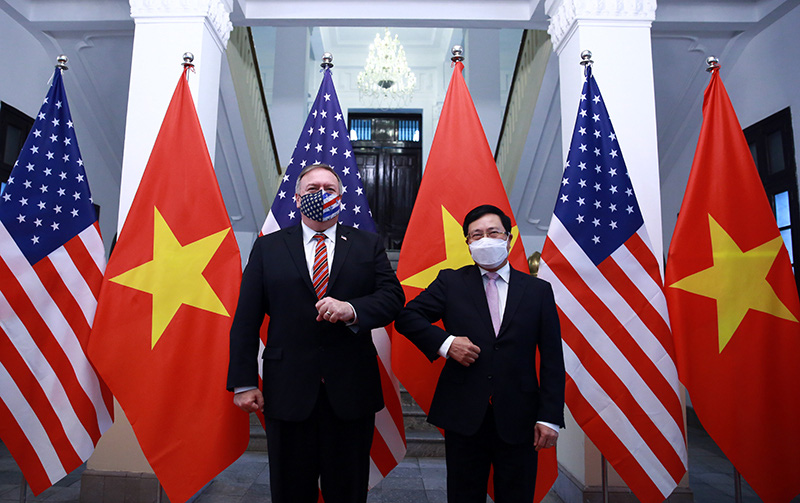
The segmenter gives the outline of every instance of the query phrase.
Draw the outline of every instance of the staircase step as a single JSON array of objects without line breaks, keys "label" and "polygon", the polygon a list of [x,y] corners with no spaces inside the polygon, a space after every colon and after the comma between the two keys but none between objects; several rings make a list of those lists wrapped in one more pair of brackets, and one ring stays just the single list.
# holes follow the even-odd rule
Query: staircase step
[{"label": "staircase step", "polygon": [[263,427],[255,414],[250,414],[250,437],[247,449],[248,451],[265,452],[267,451],[267,445],[266,434]]},{"label": "staircase step", "polygon": [[406,390],[401,385],[401,400],[407,444],[407,457],[443,457],[445,453],[444,439],[438,428],[427,422],[427,416]]},{"label": "staircase step", "polygon": [[432,431],[408,431],[407,429],[406,434],[407,450],[406,457],[444,457],[445,453],[445,448],[444,439],[438,430]]},{"label": "staircase step", "polygon": [[404,424],[406,432],[417,431],[437,431],[436,427],[427,422],[427,415],[419,409],[408,409],[404,406],[403,413]]},{"label": "staircase step", "polygon": [[404,387],[400,386],[400,401],[403,406],[409,406],[418,407],[418,405],[414,399],[408,391]]}]

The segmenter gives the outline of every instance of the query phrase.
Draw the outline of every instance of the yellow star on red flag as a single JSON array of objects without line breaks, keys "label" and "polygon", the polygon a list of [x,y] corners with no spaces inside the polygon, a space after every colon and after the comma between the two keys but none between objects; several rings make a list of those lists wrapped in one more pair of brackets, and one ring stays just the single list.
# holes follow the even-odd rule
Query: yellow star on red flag
[{"label": "yellow star on red flag", "polygon": [[[229,333],[241,278],[241,258],[186,78],[190,68],[183,68],[148,161],[106,269],[88,347],[89,356],[127,416],[144,455],[171,501],[186,501],[243,454],[249,438],[248,415],[234,405],[224,385],[229,353]],[[179,395],[181,407],[176,405],[175,395]]]},{"label": "yellow star on red flag", "polygon": [[[473,263],[469,250],[464,238],[462,225],[454,218],[443,204],[441,209],[445,251],[446,259],[420,271],[405,279],[401,280],[402,285],[424,289],[435,279],[440,270],[448,268],[456,269]],[[512,250],[518,239],[518,229],[516,225],[512,229]]]},{"label": "yellow star on red flag", "polygon": [[784,247],[770,202],[748,143],[721,79],[719,69],[714,69],[704,95],[702,125],[684,197],[670,244],[665,274],[665,289],[680,378],[691,397],[693,409],[711,437],[764,502],[789,501],[800,493],[800,457],[800,431],[797,427],[800,403],[793,399],[800,374],[795,358],[800,352],[800,301],[790,255]]},{"label": "yellow star on red flag", "polygon": [[719,352],[723,350],[750,309],[767,313],[786,320],[797,321],[793,314],[786,307],[767,280],[767,276],[783,244],[783,239],[779,236],[747,251],[743,251],[725,229],[710,215],[708,215],[714,265],[708,268],[674,282],[668,286],[715,299],[717,306]]},{"label": "yellow star on red flag", "polygon": [[174,233],[158,209],[154,206],[153,259],[114,277],[110,281],[151,294],[153,303],[152,318],[151,349],[155,346],[181,305],[191,306],[225,316],[229,316],[227,310],[202,273],[229,232],[227,228],[185,245],[181,245]]}]

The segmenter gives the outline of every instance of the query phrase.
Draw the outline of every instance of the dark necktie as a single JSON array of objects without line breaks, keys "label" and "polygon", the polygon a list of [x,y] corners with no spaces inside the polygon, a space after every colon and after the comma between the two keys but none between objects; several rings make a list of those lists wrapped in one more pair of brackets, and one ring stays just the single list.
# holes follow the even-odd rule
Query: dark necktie
[{"label": "dark necktie", "polygon": [[317,241],[315,250],[312,280],[313,285],[318,298],[320,299],[324,297],[326,293],[329,278],[328,265],[327,248],[325,242],[325,234],[316,233],[313,238]]}]

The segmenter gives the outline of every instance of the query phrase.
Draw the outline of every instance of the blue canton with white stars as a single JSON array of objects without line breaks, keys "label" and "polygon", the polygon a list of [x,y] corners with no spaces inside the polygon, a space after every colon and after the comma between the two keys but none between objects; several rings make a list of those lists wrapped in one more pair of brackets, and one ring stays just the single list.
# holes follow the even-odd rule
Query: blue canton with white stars
[{"label": "blue canton with white stars", "polygon": [[33,265],[60,247],[96,221],[96,216],[63,85],[61,70],[56,68],[52,84],[0,198],[0,219],[28,261]]},{"label": "blue canton with white stars", "polygon": [[643,220],[620,148],[606,108],[591,70],[591,66],[587,66],[577,118],[558,197],[554,211],[561,222],[596,266],[609,256],[643,226]]},{"label": "blue canton with white stars", "polygon": [[374,232],[375,227],[349,138],[346,124],[335,91],[330,70],[325,68],[321,85],[304,127],[286,170],[271,209],[273,215],[282,228],[300,223],[300,214],[294,199],[296,180],[301,170],[308,165],[321,163],[330,165],[341,178],[343,186],[340,205],[339,223]]}]

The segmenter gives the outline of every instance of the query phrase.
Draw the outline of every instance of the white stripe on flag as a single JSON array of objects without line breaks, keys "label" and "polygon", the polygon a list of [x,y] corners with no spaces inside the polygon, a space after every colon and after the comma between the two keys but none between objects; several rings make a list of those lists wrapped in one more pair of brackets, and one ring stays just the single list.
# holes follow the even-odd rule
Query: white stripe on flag
[{"label": "white stripe on flag", "polygon": [[[4,331],[9,335],[9,339],[39,383],[42,389],[64,429],[65,433],[76,452],[84,460],[92,453],[94,446],[91,438],[75,412],[69,397],[58,376],[38,347],[27,329],[17,317],[11,317],[0,321]],[[0,304],[2,310],[11,310],[6,298],[0,290]],[[16,417],[16,411],[10,407],[12,414]]]},{"label": "white stripe on flag", "polygon": [[[666,300],[661,285],[656,283],[640,262],[634,256],[627,247],[623,246],[616,250],[612,255],[617,264],[631,281],[657,311],[666,325],[670,327]],[[649,238],[643,225],[637,233],[645,244],[649,244]]]},{"label": "white stripe on flag", "polygon": [[54,483],[67,475],[45,429],[39,420],[36,414],[24,396],[20,391],[5,367],[0,361],[0,398],[12,414],[27,440],[30,444],[43,467],[50,482]]},{"label": "white stripe on flag", "polygon": [[[554,216],[547,236],[561,252],[575,270],[579,271],[584,282],[588,285],[601,301],[625,327],[642,350],[655,365],[670,385],[677,396],[679,396],[677,369],[674,362],[661,343],[651,332],[636,313],[614,287],[607,280],[578,245],[572,239],[569,233],[563,226],[558,218]],[[583,317],[576,321],[576,326],[582,327]],[[556,276],[551,271],[547,276],[548,281]],[[649,277],[644,270],[640,269],[642,276]],[[593,329],[600,330],[592,319]],[[581,311],[587,316],[585,311],[581,306]],[[604,357],[606,362],[613,363]]]},{"label": "white stripe on flag", "polygon": [[369,462],[370,463],[368,487],[370,490],[374,487],[384,478],[380,471],[376,465],[372,457],[370,457]]},{"label": "white stripe on flag", "polygon": [[[396,462],[399,463],[404,457],[406,453],[406,446],[403,440],[403,436],[404,432],[399,431],[396,423],[389,412],[388,407],[385,407],[376,414],[376,426],[391,452]],[[384,397],[386,402],[395,401],[399,404],[400,400],[399,395],[399,383],[392,370],[391,363],[391,342],[385,327],[381,327],[372,330],[371,334],[380,359],[391,381],[395,395],[392,397]]]},{"label": "white stripe on flag", "polygon": [[64,247],[60,247],[54,251],[47,257],[79,306],[86,322],[90,326],[92,325],[96,309],[97,301],[89,286]]},{"label": "white stripe on flag", "polygon": [[280,227],[271,210],[270,210],[266,218],[261,230],[261,235],[266,235],[280,229]]},{"label": "white stripe on flag", "polygon": [[[103,399],[98,378],[87,358],[72,328],[40,280],[36,273],[17,247],[4,225],[0,222],[0,259],[5,262],[39,315],[42,319],[68,359],[79,383],[93,404],[102,433],[113,423]],[[29,339],[27,328],[22,335]]]},{"label": "white stripe on flag", "polygon": [[579,359],[567,344],[563,343],[564,356],[566,369],[581,394],[607,425],[614,425],[611,429],[638,463],[642,467],[665,498],[675,489],[675,481],[650,448],[648,444],[641,436],[625,415],[594,379],[591,374],[581,363]]},{"label": "white stripe on flag", "polygon": [[[584,338],[618,377],[623,383],[635,400],[672,445],[683,445],[683,437],[681,429],[664,405],[620,350],[572,294],[566,286],[557,279],[549,279],[561,310],[583,334],[589,333],[594,336]],[[604,396],[610,405],[614,401],[603,391]],[[571,375],[574,381],[578,382],[578,377]],[[552,272],[547,277],[551,278]]]},{"label": "white stripe on flag", "polygon": [[89,226],[81,232],[78,235],[94,261],[101,274],[104,274],[106,266],[105,250],[100,233],[95,226]]},{"label": "white stripe on flag", "polygon": [[[406,451],[406,447],[403,442],[403,438],[398,430],[397,426],[388,409],[385,407],[376,414],[375,421],[375,425],[380,435],[391,452],[395,462],[399,462],[404,458]],[[391,399],[387,397],[387,401]]]}]

